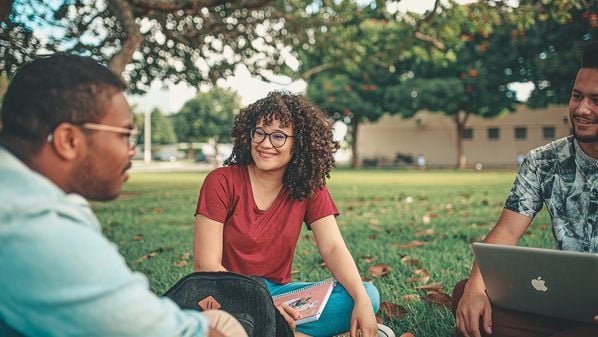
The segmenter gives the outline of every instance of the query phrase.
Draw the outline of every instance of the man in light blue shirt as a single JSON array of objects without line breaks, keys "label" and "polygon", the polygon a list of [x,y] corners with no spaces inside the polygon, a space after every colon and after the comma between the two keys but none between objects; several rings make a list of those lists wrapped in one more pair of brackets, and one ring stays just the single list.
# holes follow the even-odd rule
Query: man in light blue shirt
[{"label": "man in light blue shirt", "polygon": [[106,68],[89,58],[65,54],[56,54],[37,59],[21,68],[12,80],[4,98],[2,109],[3,126],[0,138],[0,336],[200,336],[222,336],[233,337],[246,336],[244,330],[233,317],[221,311],[200,312],[183,310],[167,298],[160,298],[149,291],[146,277],[130,270],[115,246],[102,235],[99,223],[86,200],[110,200],[116,198],[128,176],[127,171],[135,151],[130,139],[136,135],[129,107],[123,92],[126,86]]}]

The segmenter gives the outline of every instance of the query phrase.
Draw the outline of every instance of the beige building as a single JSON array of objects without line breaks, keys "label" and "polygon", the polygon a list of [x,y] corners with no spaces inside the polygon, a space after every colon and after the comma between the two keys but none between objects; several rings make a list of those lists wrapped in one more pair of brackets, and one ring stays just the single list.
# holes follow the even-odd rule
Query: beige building
[{"label": "beige building", "polygon": [[[422,111],[410,119],[402,119],[397,116],[384,116],[374,123],[364,123],[359,127],[357,150],[360,163],[383,165],[405,164],[405,158],[412,158],[415,166],[419,154],[424,154],[428,167],[440,167],[455,166],[457,160],[456,147],[456,128],[453,120],[439,113],[433,113]],[[486,119],[471,115],[469,118],[464,133],[463,147],[468,167],[480,162],[486,167],[515,166],[517,162],[517,156],[521,154],[525,155],[529,150],[570,134],[570,126],[567,106],[550,106],[544,109],[530,109],[522,105],[515,113],[506,114],[496,118]],[[400,154],[404,160],[396,161]]]}]

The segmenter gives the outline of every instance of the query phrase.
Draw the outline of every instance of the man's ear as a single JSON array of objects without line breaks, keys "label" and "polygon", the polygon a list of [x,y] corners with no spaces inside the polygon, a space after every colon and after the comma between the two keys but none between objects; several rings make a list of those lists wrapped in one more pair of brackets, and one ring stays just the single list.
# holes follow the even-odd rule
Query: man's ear
[{"label": "man's ear", "polygon": [[54,129],[50,143],[57,155],[65,161],[70,161],[75,159],[80,153],[83,147],[86,145],[85,136],[78,126],[68,123],[61,123]]}]

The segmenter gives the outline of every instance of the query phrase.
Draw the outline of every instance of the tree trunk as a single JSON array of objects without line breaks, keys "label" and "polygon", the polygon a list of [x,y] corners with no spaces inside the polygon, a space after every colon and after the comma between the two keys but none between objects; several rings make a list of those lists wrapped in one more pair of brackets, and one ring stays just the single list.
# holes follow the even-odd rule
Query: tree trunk
[{"label": "tree trunk", "polygon": [[193,142],[189,142],[188,145],[187,154],[187,158],[195,160],[193,148]]},{"label": "tree trunk", "polygon": [[121,49],[112,56],[108,63],[108,68],[122,78],[122,74],[127,64],[131,62],[134,52],[138,49],[142,42],[143,38],[135,21],[135,17],[130,6],[126,0],[114,0],[109,2],[112,11],[122,27],[124,34],[121,45]]},{"label": "tree trunk", "polygon": [[221,158],[220,157],[218,152],[219,138],[218,136],[214,136],[213,138],[213,142],[214,154],[215,154],[214,159],[214,169],[219,167],[220,166],[223,159]]},{"label": "tree trunk", "polygon": [[454,121],[456,125],[456,146],[457,160],[456,167],[459,169],[464,169],[466,165],[466,158],[464,153],[463,144],[463,135],[466,124],[469,116],[469,112],[459,112],[454,116]]},{"label": "tree trunk", "polygon": [[0,2],[0,22],[8,21],[8,16],[11,10],[13,2],[13,0],[6,0]]},{"label": "tree trunk", "polygon": [[356,119],[352,119],[351,126],[351,149],[352,153],[351,162],[351,166],[352,168],[356,168],[360,167],[359,158],[358,159],[357,140],[358,127],[359,123]]}]

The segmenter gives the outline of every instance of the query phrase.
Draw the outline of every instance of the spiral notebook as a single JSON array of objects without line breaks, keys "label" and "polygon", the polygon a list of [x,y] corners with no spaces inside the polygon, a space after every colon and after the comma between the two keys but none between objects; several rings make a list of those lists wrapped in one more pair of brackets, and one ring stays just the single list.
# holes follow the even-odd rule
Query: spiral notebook
[{"label": "spiral notebook", "polygon": [[322,313],[327,302],[336,283],[334,279],[330,279],[315,283],[303,288],[297,289],[293,291],[273,296],[273,300],[276,306],[286,303],[291,307],[299,311],[301,315],[300,319],[296,321],[297,325],[314,321],[318,319]]}]

